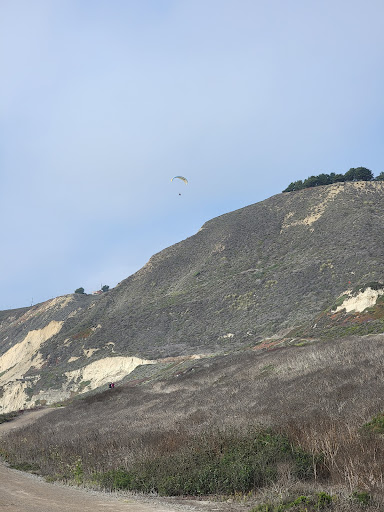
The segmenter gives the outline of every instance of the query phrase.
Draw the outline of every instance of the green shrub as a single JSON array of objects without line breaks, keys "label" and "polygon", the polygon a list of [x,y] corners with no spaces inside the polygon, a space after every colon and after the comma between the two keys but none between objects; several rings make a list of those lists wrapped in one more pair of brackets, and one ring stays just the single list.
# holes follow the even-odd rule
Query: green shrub
[{"label": "green shrub", "polygon": [[10,464],[10,467],[17,470],[22,471],[33,473],[38,473],[40,469],[39,465],[38,465],[34,463],[13,463],[15,464]]},{"label": "green shrub", "polygon": [[384,433],[384,413],[380,413],[372,418],[372,420],[364,425],[364,429],[365,429],[372,432],[380,434]]},{"label": "green shrub", "polygon": [[82,460],[81,458],[78,458],[75,462],[72,467],[72,474],[75,481],[79,486],[82,482],[83,484],[84,476],[84,472]]},{"label": "green shrub", "polygon": [[352,500],[357,503],[361,505],[368,505],[372,502],[372,498],[370,494],[366,492],[362,491],[354,491],[352,495]]},{"label": "green shrub", "polygon": [[321,492],[316,495],[317,500],[316,505],[316,506],[318,510],[321,510],[329,506],[332,502],[332,496],[324,492]]},{"label": "green shrub", "polygon": [[337,298],[335,302],[331,308],[331,311],[335,311],[338,307],[342,305],[345,299],[346,300],[349,296],[346,294],[344,294]]},{"label": "green shrub", "polygon": [[241,435],[231,432],[223,432],[207,433],[190,440],[188,444],[178,451],[165,453],[135,464],[129,470],[119,469],[97,475],[96,479],[101,486],[110,490],[121,489],[133,490],[141,492],[156,492],[160,495],[201,495],[246,493],[274,482],[278,476],[277,465],[283,461],[291,464],[293,473],[300,478],[308,478],[313,476],[313,458],[290,443],[286,437],[267,430],[253,430]]},{"label": "green shrub", "polygon": [[293,500],[286,501],[274,504],[268,503],[261,504],[252,509],[251,512],[315,512],[331,510],[333,500],[332,496],[324,492],[320,492],[310,496],[306,496],[302,495]]}]

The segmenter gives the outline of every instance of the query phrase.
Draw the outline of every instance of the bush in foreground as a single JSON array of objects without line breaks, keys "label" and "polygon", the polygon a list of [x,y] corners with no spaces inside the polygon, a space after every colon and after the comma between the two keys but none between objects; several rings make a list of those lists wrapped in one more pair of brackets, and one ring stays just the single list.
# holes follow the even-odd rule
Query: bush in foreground
[{"label": "bush in foreground", "polygon": [[[104,444],[99,436],[93,437],[89,432],[87,448],[82,452],[75,439],[71,438],[69,444],[31,444],[27,429],[16,431],[8,439],[6,456],[11,465],[25,467],[30,465],[52,481],[59,480],[78,484],[95,485],[106,490],[126,490],[148,493],[155,492],[162,496],[222,494],[220,495],[245,494],[269,485],[279,479],[282,467],[287,468],[292,476],[300,480],[310,480],[322,464],[320,457],[308,454],[303,450],[290,442],[285,435],[263,428],[252,427],[240,430],[232,428],[202,431],[195,433],[180,430],[156,435],[156,442],[151,449],[137,450],[126,452],[126,465],[117,460],[115,466],[110,460],[105,463],[102,454],[110,449],[108,444]],[[99,455],[92,458],[89,454],[96,450]]]},{"label": "bush in foreground", "polygon": [[313,458],[299,448],[292,445],[287,438],[279,434],[275,434],[268,430],[251,429],[246,433],[239,436],[234,432],[213,432],[193,437],[184,448],[176,452],[164,453],[137,463],[130,469],[117,469],[97,474],[95,479],[101,487],[111,490],[124,489],[145,492],[156,492],[162,496],[225,494],[246,493],[268,485],[278,479],[278,464],[287,463],[291,466],[291,473],[301,479],[311,478],[313,474]]}]

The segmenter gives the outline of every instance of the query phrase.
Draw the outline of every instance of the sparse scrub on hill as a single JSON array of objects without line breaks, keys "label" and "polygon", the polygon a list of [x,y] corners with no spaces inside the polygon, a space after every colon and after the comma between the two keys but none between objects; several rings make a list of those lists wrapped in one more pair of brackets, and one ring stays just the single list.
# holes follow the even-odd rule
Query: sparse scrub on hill
[{"label": "sparse scrub on hill", "polygon": [[372,334],[379,333],[383,332],[384,328],[384,322],[380,321],[375,322],[363,323],[354,325],[350,325],[349,327],[337,329],[333,330],[331,335],[334,339],[340,336],[357,335],[367,335]]},{"label": "sparse scrub on hill", "polygon": [[[154,489],[163,494],[177,493],[232,492],[246,494],[250,479],[261,482],[265,499],[259,503],[278,505],[291,502],[301,495],[311,497],[323,491],[333,496],[332,485],[341,488],[346,498],[332,501],[331,511],[361,510],[351,497],[369,493],[373,498],[366,510],[380,510],[377,505],[384,494],[384,441],[380,435],[373,435],[363,427],[382,410],[382,396],[384,392],[384,376],[381,362],[384,356],[383,336],[371,336],[366,338],[341,339],[272,351],[249,350],[232,355],[194,361],[192,371],[179,374],[178,366],[169,369],[167,380],[157,381],[150,385],[135,387],[128,385],[85,397],[61,410],[55,410],[32,426],[16,431],[1,439],[0,446],[3,454],[17,467],[34,467],[50,478],[111,488]],[[254,430],[272,436],[264,451],[258,451],[260,458],[250,456],[241,448],[249,446],[248,426],[257,421],[265,425]],[[299,473],[295,454],[303,454],[304,467],[310,472]],[[292,496],[292,484],[302,484],[302,491]],[[280,494],[272,499],[272,491],[277,488]],[[289,446],[290,452],[284,451],[284,446]],[[310,479],[301,480],[302,474]],[[264,467],[261,473],[255,470]]]}]

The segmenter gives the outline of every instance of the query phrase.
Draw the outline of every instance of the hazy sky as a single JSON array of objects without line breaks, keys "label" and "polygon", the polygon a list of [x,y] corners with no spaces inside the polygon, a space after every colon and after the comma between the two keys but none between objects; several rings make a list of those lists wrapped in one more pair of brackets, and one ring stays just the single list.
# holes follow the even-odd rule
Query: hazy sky
[{"label": "hazy sky", "polygon": [[[323,172],[345,172],[351,167],[366,166],[376,175],[383,171],[384,99],[384,2],[380,0],[0,0],[0,213],[1,217],[0,310],[21,307],[69,293],[81,286],[90,294],[104,283],[112,287],[142,267],[153,254],[196,233],[206,220],[278,194],[292,181]],[[189,178],[189,184],[171,182],[172,177],[180,174]]]}]

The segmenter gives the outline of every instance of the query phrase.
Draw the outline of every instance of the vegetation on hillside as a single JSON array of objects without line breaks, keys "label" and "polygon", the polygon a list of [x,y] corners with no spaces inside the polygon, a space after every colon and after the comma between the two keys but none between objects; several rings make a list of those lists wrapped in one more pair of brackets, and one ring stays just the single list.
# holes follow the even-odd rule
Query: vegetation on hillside
[{"label": "vegetation on hillside", "polygon": [[0,424],[3,423],[11,421],[16,418],[17,414],[17,412],[9,412],[11,413],[6,413],[0,414]]},{"label": "vegetation on hillside", "polygon": [[[260,426],[217,429],[208,427],[201,428],[183,421],[173,430],[161,431],[149,429],[143,437],[130,437],[112,429],[109,433],[97,430],[78,432],[52,428],[52,438],[39,435],[38,425],[33,425],[9,434],[0,451],[13,468],[43,475],[50,482],[57,481],[100,488],[108,491],[125,490],[169,496],[214,496],[221,499],[230,497],[251,504],[253,512],[295,512],[380,510],[381,500],[378,490],[382,488],[384,444],[383,437],[360,428],[323,418],[314,418],[303,425],[294,421],[275,431]],[[111,453],[119,453],[114,462]]]},{"label": "vegetation on hillside", "polygon": [[345,174],[335,173],[333,172],[329,174],[322,173],[318,175],[309,177],[304,180],[298,180],[289,184],[289,186],[282,192],[288,192],[319,186],[332,184],[340,182],[353,181],[384,181],[384,172],[381,172],[378,176],[374,177],[372,171],[364,167],[358,167],[356,168],[350,168]]},{"label": "vegetation on hillside", "polygon": [[193,370],[180,374],[175,366],[167,379],[140,386],[129,384],[84,397],[39,419],[35,424],[13,431],[1,439],[0,448],[2,454],[14,467],[42,474],[48,479],[112,490],[119,489],[168,495],[211,496],[242,501],[256,512],[296,512],[300,511],[349,512],[382,510],[384,499],[384,439],[382,435],[381,397],[384,391],[384,379],[377,380],[384,349],[381,336],[357,339],[323,342],[287,349],[258,352],[254,350],[216,358],[194,361]]},{"label": "vegetation on hillside", "polygon": [[[301,338],[335,339],[353,335],[366,335],[384,333],[384,284],[380,282],[370,282],[364,285],[356,285],[350,292],[340,295],[330,307],[315,317],[312,322],[294,329],[289,333],[293,336]],[[367,288],[382,292],[377,298],[376,303],[366,308],[362,311],[357,311],[353,310],[348,312],[342,307],[345,301],[351,297],[355,297],[364,292]]]},{"label": "vegetation on hillside", "polygon": [[[167,495],[217,496],[222,499],[244,500],[255,512],[376,511],[384,509],[384,424],[382,412],[384,343],[382,333],[384,329],[384,295],[362,312],[348,312],[339,308],[352,295],[362,294],[367,288],[382,290],[382,221],[384,217],[381,185],[372,182],[363,187],[339,187],[341,200],[330,200],[332,189],[325,188],[293,196],[281,195],[209,222],[197,235],[156,255],[149,266],[99,299],[75,294],[65,308],[30,310],[34,315],[4,317],[2,336],[3,350],[8,350],[8,340],[23,341],[26,332],[42,328],[52,320],[65,321],[62,331],[39,348],[39,354],[45,362],[33,392],[62,389],[65,374],[100,358],[131,354],[161,359],[161,363],[139,367],[113,390],[94,391],[29,426],[4,436],[0,442],[0,453],[16,468],[34,471],[49,479],[112,490],[123,489]],[[77,382],[80,392],[90,381]],[[192,356],[181,362],[180,355]],[[26,376],[35,376],[33,367]]]},{"label": "vegetation on hillside", "polygon": [[[279,194],[267,200],[211,220],[195,235],[155,255],[148,265],[113,289],[99,295],[75,293],[59,302],[55,300],[23,310],[0,314],[1,325],[0,352],[5,353],[14,344],[22,343],[27,333],[36,333],[53,321],[63,323],[60,331],[40,346],[39,355],[44,362],[39,370],[33,364],[28,372],[20,369],[20,378],[27,377],[28,395],[23,406],[29,407],[40,404],[40,392],[50,390],[50,401],[57,394],[82,391],[80,382],[69,387],[68,374],[104,357],[137,357],[153,360],[184,355],[222,353],[256,344],[262,339],[309,323],[330,305],[350,286],[383,279],[381,263],[384,259],[384,246],[381,242],[384,211],[381,182],[359,182],[362,186],[319,187],[294,194]],[[362,334],[384,331],[380,318],[373,321],[338,326],[337,332]],[[20,380],[11,386],[4,386],[4,412],[12,407],[14,387],[25,387]],[[319,324],[310,334],[319,338]]]}]

